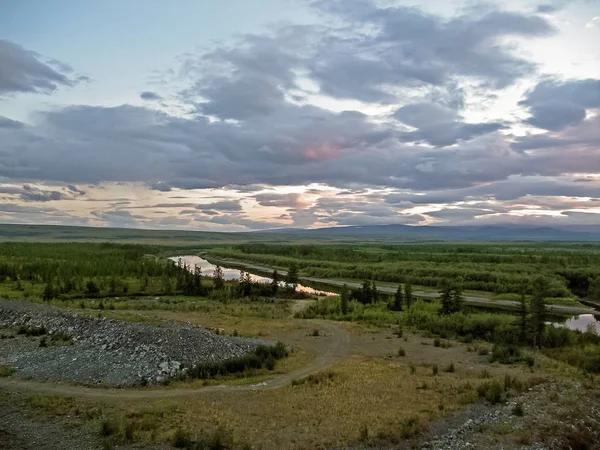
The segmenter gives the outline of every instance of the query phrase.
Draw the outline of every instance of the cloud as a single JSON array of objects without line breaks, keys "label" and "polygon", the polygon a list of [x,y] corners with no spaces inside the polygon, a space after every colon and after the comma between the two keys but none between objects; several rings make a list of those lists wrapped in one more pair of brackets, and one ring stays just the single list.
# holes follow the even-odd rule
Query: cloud
[{"label": "cloud", "polygon": [[47,191],[35,188],[28,185],[23,185],[23,191],[20,196],[21,200],[28,202],[42,202],[62,200],[64,195],[58,191]]},{"label": "cloud", "polygon": [[159,101],[163,99],[163,97],[156,93],[151,91],[145,91],[140,94],[140,98],[143,100],[152,101]]},{"label": "cloud", "polygon": [[19,129],[23,128],[24,124],[21,122],[6,118],[7,117],[0,116],[0,128],[6,128]]},{"label": "cloud", "polygon": [[224,201],[219,201],[206,204],[200,204],[196,206],[197,209],[204,210],[229,211],[241,211],[242,207],[239,200],[222,200]]},{"label": "cloud", "polygon": [[129,228],[138,225],[138,219],[144,219],[143,216],[136,215],[132,215],[129,211],[121,210],[110,210],[106,211],[94,210],[90,214],[98,219],[102,221],[107,225],[111,227],[124,227]]},{"label": "cloud", "polygon": [[319,51],[312,66],[312,76],[320,85],[321,91],[333,97],[358,99],[367,102],[393,102],[395,98],[392,87],[400,85],[416,87],[430,85],[440,86],[450,83],[455,76],[467,76],[492,89],[503,89],[536,69],[534,64],[515,55],[503,41],[507,37],[540,37],[552,35],[556,32],[551,24],[539,16],[493,10],[482,15],[476,11],[449,19],[425,13],[416,8],[400,6],[379,7],[372,1],[356,0],[316,1],[317,8],[345,22],[347,26],[338,34],[321,36]]},{"label": "cloud", "polygon": [[157,182],[152,184],[151,183],[150,188],[151,190],[155,190],[163,192],[168,192],[172,190],[171,187],[167,184],[163,182]]},{"label": "cloud", "polygon": [[478,216],[482,216],[496,213],[492,210],[472,208],[445,208],[440,210],[427,212],[426,215],[449,222],[461,222],[467,220],[471,220]]},{"label": "cloud", "polygon": [[527,93],[526,98],[519,103],[528,107],[531,116],[526,122],[539,128],[555,131],[560,131],[567,127],[580,124],[586,117],[586,109],[600,108],[600,79],[586,79],[584,80],[568,80],[564,81],[552,80],[546,80],[539,83]]},{"label": "cloud", "polygon": [[60,86],[66,86],[71,87],[84,80],[84,78],[73,78],[70,67],[62,63],[52,60],[46,60],[40,55],[32,51],[27,50],[15,43],[5,39],[0,39],[0,95],[16,93],[50,93],[56,90]]},{"label": "cloud", "polygon": [[594,16],[586,25],[587,28],[593,28],[599,25],[600,25],[600,16]]},{"label": "cloud", "polygon": [[[57,106],[33,115],[27,124],[0,117],[0,177],[10,183],[6,190],[27,184],[30,190],[2,191],[8,202],[70,200],[86,194],[76,186],[115,186],[125,192],[134,183],[150,190],[142,200],[132,197],[127,205],[113,203],[106,212],[97,211],[91,216],[108,224],[150,225],[154,219],[130,214],[129,209],[162,208],[175,209],[173,226],[202,226],[241,230],[250,228],[331,224],[418,223],[432,218],[409,211],[415,205],[453,205],[436,214],[441,219],[455,213],[455,220],[481,220],[457,216],[489,210],[505,213],[493,203],[508,203],[557,196],[585,197],[585,192],[600,197],[597,182],[580,183],[573,180],[600,172],[600,129],[598,80],[544,80],[525,93],[521,105],[531,116],[524,122],[547,131],[543,134],[509,135],[508,128],[522,117],[522,108],[500,120],[485,110],[510,88],[518,92],[521,80],[535,74],[538,66],[519,49],[514,41],[552,36],[556,30],[546,18],[534,14],[500,11],[489,5],[484,8],[469,8],[452,17],[430,14],[413,7],[389,6],[366,0],[314,2],[316,11],[328,16],[317,25],[276,25],[259,34],[246,34],[197,55],[186,55],[183,59],[177,93],[165,100],[186,112],[174,116],[155,102],[163,99],[153,91],[142,92],[143,106]],[[67,82],[53,81],[52,89],[33,83],[32,92],[46,92],[74,82],[70,69],[21,49],[25,54],[67,78]],[[266,224],[251,217],[261,207],[289,208],[289,214]],[[194,190],[178,197],[185,204],[170,203],[162,192]],[[370,103],[359,108],[367,113],[342,109],[355,107],[356,102],[334,102],[330,97]],[[300,193],[282,193],[278,186],[298,186]],[[455,204],[466,201],[482,203],[481,207]],[[548,14],[553,9],[548,4],[537,11]],[[0,64],[0,80],[8,74]],[[310,184],[320,185],[308,192]]]},{"label": "cloud", "polygon": [[82,190],[81,190],[74,185],[67,185],[66,188],[71,192],[79,196],[82,196],[86,194],[86,192]]},{"label": "cloud", "polygon": [[294,193],[284,194],[267,193],[255,195],[254,197],[258,204],[262,206],[271,207],[296,208],[306,206],[309,202],[304,198],[302,194]]}]

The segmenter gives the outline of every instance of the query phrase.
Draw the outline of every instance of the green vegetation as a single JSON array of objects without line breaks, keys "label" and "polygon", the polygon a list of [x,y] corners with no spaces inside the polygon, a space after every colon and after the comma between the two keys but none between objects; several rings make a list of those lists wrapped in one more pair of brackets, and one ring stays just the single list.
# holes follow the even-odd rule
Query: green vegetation
[{"label": "green vegetation", "polygon": [[25,243],[5,242],[0,244],[0,298],[7,298],[50,301],[57,299],[67,301],[84,299],[113,297],[119,299],[145,296],[168,295],[180,295],[200,297],[209,297],[219,300],[227,300],[241,297],[271,297],[306,298],[305,294],[288,289],[278,291],[269,285],[251,282],[249,276],[239,281],[225,281],[220,266],[211,274],[203,274],[199,267],[192,268],[180,262],[176,264],[161,256],[174,250],[162,247],[130,244],[96,243]]},{"label": "green vegetation", "polygon": [[260,345],[251,353],[245,356],[225,361],[220,363],[204,364],[199,364],[182,372],[179,377],[182,379],[209,379],[221,376],[240,374],[247,375],[253,371],[258,370],[264,367],[270,370],[274,370],[276,361],[289,355],[284,344],[280,342],[275,346],[268,346]]},{"label": "green vegetation", "polygon": [[[328,297],[318,301],[296,316],[304,318],[322,318],[370,323],[375,325],[384,326],[395,323],[401,329],[410,328],[423,331],[435,338],[433,343],[435,347],[443,347],[447,345],[443,339],[454,338],[467,343],[477,339],[495,343],[489,361],[509,364],[521,362],[533,368],[535,361],[524,348],[531,346],[540,347],[545,354],[592,373],[600,373],[600,337],[592,329],[583,332],[552,326],[544,326],[540,335],[539,320],[534,314],[526,314],[524,335],[522,331],[523,316],[499,312],[473,312],[466,310],[450,314],[440,314],[441,308],[440,304],[418,301],[402,311],[391,311],[383,300],[376,303],[365,305],[357,301],[351,301],[348,306],[348,314],[342,314],[339,297]],[[486,356],[489,352],[486,348],[480,348],[479,353]],[[545,311],[541,310],[542,317],[546,316]]]},{"label": "green vegetation", "polygon": [[11,376],[15,371],[15,370],[12,366],[4,365],[0,365],[0,378],[5,377]]},{"label": "green vegetation", "polygon": [[569,298],[576,295],[600,300],[600,274],[600,246],[595,244],[555,243],[454,244],[446,243],[417,244],[309,245],[277,245],[262,243],[244,243],[227,247],[223,246],[210,249],[210,254],[221,259],[226,258],[285,269],[292,264],[297,264],[300,275],[345,280],[372,280],[391,283],[409,283],[436,288],[443,282],[451,283],[462,277],[463,289],[485,291],[499,294],[508,293],[519,294],[525,285],[526,294],[533,295],[532,281],[538,275],[543,275],[547,284],[547,298]]}]

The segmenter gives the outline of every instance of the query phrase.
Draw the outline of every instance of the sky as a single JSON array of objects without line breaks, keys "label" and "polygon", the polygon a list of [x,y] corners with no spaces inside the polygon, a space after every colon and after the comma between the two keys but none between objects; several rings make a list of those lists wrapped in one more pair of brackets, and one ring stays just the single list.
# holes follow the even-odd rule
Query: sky
[{"label": "sky", "polygon": [[390,224],[423,225],[471,225],[512,224],[562,226],[600,225],[600,0],[566,0],[483,2],[472,0],[225,0],[218,2],[140,0],[91,2],[75,0],[6,0],[0,3],[0,223],[47,224],[224,231]]}]

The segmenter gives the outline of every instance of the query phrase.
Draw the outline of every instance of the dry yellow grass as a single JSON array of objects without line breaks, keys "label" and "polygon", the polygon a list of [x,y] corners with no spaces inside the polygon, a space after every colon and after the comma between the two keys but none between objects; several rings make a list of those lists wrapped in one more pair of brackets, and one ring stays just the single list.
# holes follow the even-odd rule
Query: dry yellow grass
[{"label": "dry yellow grass", "polygon": [[[367,430],[369,437],[386,436],[399,439],[403,423],[411,418],[426,423],[476,399],[475,388],[483,380],[478,376],[464,372],[433,374],[430,366],[416,366],[414,373],[409,366],[398,359],[389,360],[364,356],[346,358],[332,367],[333,377],[319,384],[306,383],[275,390],[219,393],[202,393],[184,398],[153,400],[106,400],[102,402],[103,417],[111,418],[118,422],[134,424],[136,440],[147,443],[169,441],[177,428],[186,429],[194,436],[221,426],[231,430],[236,440],[250,443],[256,449],[309,449],[355,441]],[[99,401],[84,400],[87,406],[82,409],[97,407]],[[43,402],[38,399],[36,403],[49,408],[53,401]],[[58,402],[59,409],[67,407],[68,403]]]}]

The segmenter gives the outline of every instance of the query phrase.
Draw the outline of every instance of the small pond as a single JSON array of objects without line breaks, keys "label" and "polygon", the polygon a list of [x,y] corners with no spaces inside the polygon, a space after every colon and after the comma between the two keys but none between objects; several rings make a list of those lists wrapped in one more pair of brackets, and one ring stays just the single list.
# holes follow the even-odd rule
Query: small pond
[{"label": "small pond", "polygon": [[600,335],[600,321],[592,314],[581,314],[583,315],[574,316],[570,318],[563,322],[553,322],[553,325],[566,327],[573,330],[578,330],[584,332],[591,326],[595,329],[596,333]]}]

